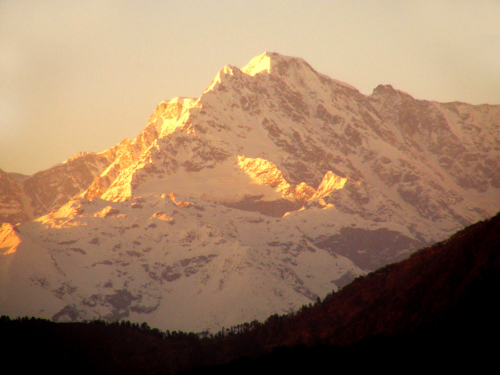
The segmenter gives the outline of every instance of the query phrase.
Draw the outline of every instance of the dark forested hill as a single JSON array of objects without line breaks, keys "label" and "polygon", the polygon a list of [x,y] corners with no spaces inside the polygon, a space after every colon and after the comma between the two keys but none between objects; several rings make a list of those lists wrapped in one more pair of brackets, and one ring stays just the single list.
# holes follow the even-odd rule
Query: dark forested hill
[{"label": "dark forested hill", "polygon": [[64,373],[121,374],[153,374],[189,370],[198,372],[234,373],[255,372],[264,367],[271,371],[296,371],[320,369],[324,364],[331,368],[364,369],[379,367],[396,369],[403,365],[411,368],[441,365],[449,367],[473,364],[477,367],[494,360],[499,347],[498,342],[500,309],[496,306],[500,281],[500,214],[492,218],[473,225],[457,233],[449,239],[414,254],[407,260],[387,266],[364,277],[358,278],[340,291],[311,306],[304,306],[299,312],[284,316],[273,315],[264,323],[253,322],[225,329],[215,335],[166,332],[127,322],[111,324],[100,321],[87,323],[55,323],[38,319],[0,319],[3,365],[13,363],[20,372],[49,370],[51,374]]}]

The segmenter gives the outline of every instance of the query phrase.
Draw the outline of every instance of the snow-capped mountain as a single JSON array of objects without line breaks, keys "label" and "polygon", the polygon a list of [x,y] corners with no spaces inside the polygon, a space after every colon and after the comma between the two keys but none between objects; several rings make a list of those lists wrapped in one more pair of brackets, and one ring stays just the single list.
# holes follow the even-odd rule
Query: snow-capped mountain
[{"label": "snow-capped mountain", "polygon": [[162,328],[192,330],[214,329],[297,309],[377,267],[402,258],[426,244],[436,242],[468,224],[493,215],[500,207],[500,106],[420,101],[389,86],[379,86],[367,97],[353,87],[318,73],[302,59],[264,52],[241,70],[230,65],[222,68],[200,98],[178,98],[160,103],[143,131],[134,141],[126,140],[111,149],[98,154],[78,154],[59,165],[29,177],[0,172],[1,210],[5,222],[0,233],[0,314],[33,315],[62,320],[102,318],[114,320],[124,318]]}]

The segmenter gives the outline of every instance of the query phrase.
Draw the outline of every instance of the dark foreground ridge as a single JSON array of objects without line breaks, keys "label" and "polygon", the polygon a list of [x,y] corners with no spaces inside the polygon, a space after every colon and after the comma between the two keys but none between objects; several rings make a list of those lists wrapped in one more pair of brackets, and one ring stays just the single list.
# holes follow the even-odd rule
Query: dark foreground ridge
[{"label": "dark foreground ridge", "polygon": [[4,365],[12,365],[21,373],[48,371],[52,374],[116,374],[205,373],[230,374],[280,371],[292,373],[318,371],[326,367],[329,371],[371,369],[399,370],[442,366],[446,368],[473,365],[476,369],[493,362],[497,355],[500,329],[500,311],[497,301],[500,279],[500,213],[492,218],[473,225],[457,233],[449,239],[414,254],[407,260],[387,266],[366,276],[357,279],[337,293],[327,296],[324,301],[304,307],[296,313],[284,316],[273,315],[264,323],[253,322],[226,329],[214,335],[161,331],[129,322],[109,323],[98,321],[83,323],[56,323],[35,318],[11,319],[4,316],[0,320]]}]

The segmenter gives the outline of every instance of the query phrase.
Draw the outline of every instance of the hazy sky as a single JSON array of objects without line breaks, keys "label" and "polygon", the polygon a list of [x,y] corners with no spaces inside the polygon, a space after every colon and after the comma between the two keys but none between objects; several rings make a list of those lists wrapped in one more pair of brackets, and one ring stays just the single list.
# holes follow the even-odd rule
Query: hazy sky
[{"label": "hazy sky", "polygon": [[219,69],[228,64],[243,67],[249,60],[266,50],[304,58],[318,71],[355,86],[364,94],[370,94],[378,84],[391,84],[419,99],[500,104],[500,1],[445,0],[385,1],[280,1],[276,0],[218,1],[48,1],[0,0],[0,169],[28,174],[47,168],[80,151],[103,151],[127,137],[134,138],[146,125],[149,117],[158,102],[177,96],[198,97],[210,83]]}]

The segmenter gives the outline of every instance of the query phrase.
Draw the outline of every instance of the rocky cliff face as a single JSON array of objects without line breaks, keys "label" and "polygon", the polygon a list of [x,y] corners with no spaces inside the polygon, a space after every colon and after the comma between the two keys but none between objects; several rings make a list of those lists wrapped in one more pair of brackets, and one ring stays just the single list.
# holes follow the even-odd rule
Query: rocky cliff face
[{"label": "rocky cliff face", "polygon": [[[295,309],[370,270],[402,258],[422,246],[443,239],[464,226],[494,214],[499,208],[500,106],[474,106],[462,103],[440,103],[418,100],[389,86],[378,86],[369,97],[350,86],[320,74],[301,59],[266,52],[241,69],[226,65],[198,99],[178,98],[160,103],[137,139],[125,141],[103,153],[77,155],[62,164],[27,178],[0,173],[1,211],[5,222],[36,221],[2,227],[0,250],[5,254],[0,261],[3,276],[0,298],[1,313],[42,315],[56,319],[125,318],[171,329],[213,329]],[[21,301],[19,291],[33,297],[29,307]]]}]

